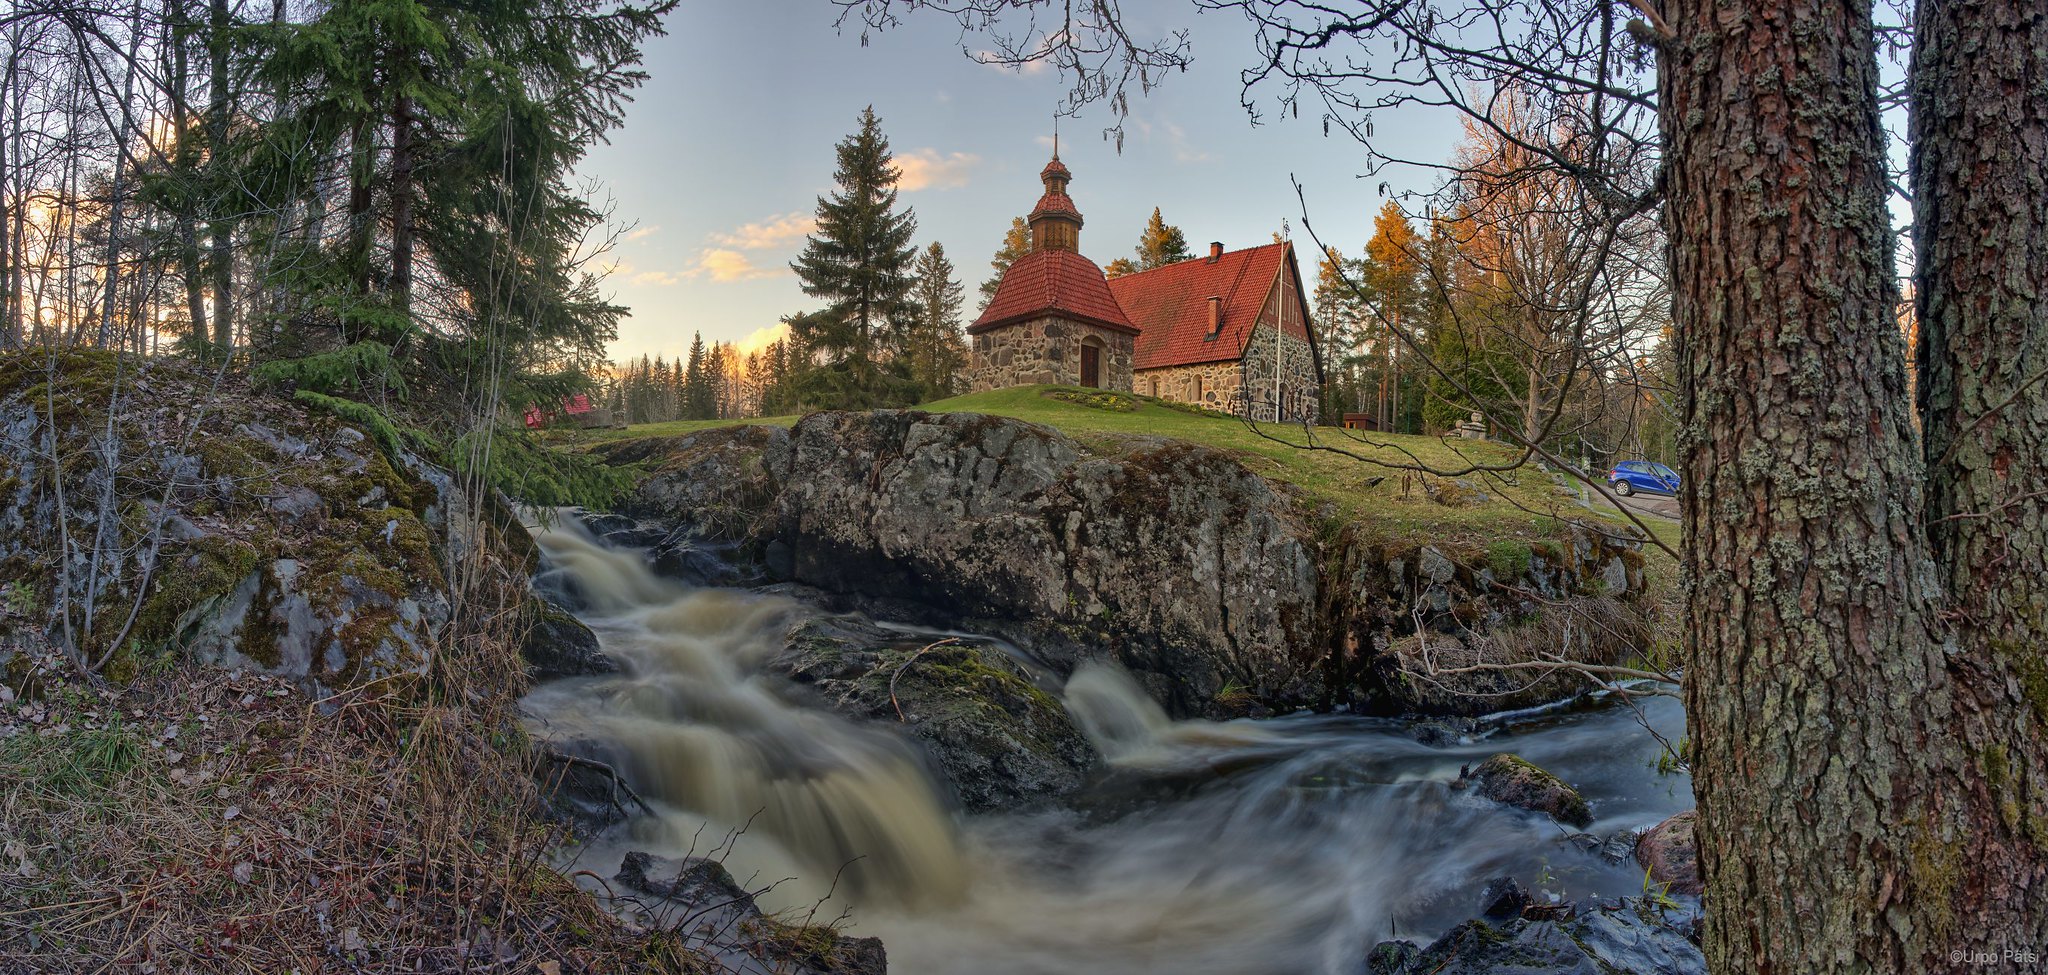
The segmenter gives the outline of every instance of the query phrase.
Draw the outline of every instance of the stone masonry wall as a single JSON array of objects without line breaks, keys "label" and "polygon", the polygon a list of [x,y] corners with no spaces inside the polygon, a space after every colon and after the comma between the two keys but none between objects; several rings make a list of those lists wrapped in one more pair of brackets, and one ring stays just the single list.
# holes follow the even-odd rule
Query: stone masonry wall
[{"label": "stone masonry wall", "polygon": [[[1255,332],[1244,353],[1242,398],[1251,405],[1252,419],[1265,422],[1316,422],[1319,400],[1312,349],[1307,340],[1293,336],[1282,337],[1276,354],[1275,344],[1276,330],[1262,325]],[[1277,388],[1278,409],[1275,408],[1276,392],[1275,375],[1277,358],[1280,379]]]},{"label": "stone masonry wall", "polygon": [[1134,337],[1127,333],[1064,318],[1046,316],[972,335],[968,380],[970,392],[1034,384],[1081,384],[1081,347],[1084,340],[1092,337],[1101,343],[1100,376],[1101,388],[1131,392]]},{"label": "stone masonry wall", "polygon": [[1253,419],[1265,422],[1309,420],[1317,420],[1317,389],[1311,348],[1305,340],[1291,336],[1282,338],[1278,356],[1282,373],[1279,412],[1274,411],[1274,329],[1263,324],[1255,330],[1243,360],[1145,370],[1137,374],[1133,389],[1138,393],[1242,415],[1249,400]]},{"label": "stone masonry wall", "polygon": [[1235,413],[1241,405],[1242,367],[1237,360],[1144,370],[1134,378],[1134,392],[1174,401],[1198,405],[1217,410]]}]

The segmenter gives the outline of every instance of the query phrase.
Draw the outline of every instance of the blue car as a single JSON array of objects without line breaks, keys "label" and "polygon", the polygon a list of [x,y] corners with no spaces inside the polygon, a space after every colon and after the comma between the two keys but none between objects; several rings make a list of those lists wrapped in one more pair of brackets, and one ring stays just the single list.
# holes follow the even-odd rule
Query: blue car
[{"label": "blue car", "polygon": [[1658,463],[1645,461],[1624,461],[1615,465],[1607,477],[1615,494],[1626,497],[1640,491],[1676,495],[1680,485],[1680,476],[1667,466]]}]

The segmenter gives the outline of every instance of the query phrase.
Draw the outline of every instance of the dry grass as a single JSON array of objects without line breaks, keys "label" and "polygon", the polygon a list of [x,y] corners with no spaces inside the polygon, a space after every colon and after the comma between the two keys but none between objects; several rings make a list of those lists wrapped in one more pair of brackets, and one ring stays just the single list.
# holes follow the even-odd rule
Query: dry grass
[{"label": "dry grass", "polygon": [[467,618],[438,649],[428,674],[371,683],[314,704],[277,678],[165,663],[126,687],[96,686],[69,676],[61,657],[41,647],[18,645],[10,685],[18,699],[0,704],[0,927],[0,972],[537,972],[702,971],[702,963],[670,936],[628,930],[550,866],[560,829],[541,816],[530,751],[514,710],[525,681],[513,629],[521,581],[501,570],[494,584],[470,592]]}]

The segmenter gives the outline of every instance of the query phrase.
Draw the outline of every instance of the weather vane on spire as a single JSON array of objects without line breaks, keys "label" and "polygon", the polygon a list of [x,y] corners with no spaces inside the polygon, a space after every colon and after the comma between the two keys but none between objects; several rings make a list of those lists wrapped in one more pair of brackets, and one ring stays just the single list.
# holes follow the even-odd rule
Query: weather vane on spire
[{"label": "weather vane on spire", "polygon": [[1059,158],[1058,147],[1058,120],[1059,114],[1057,108],[1052,118],[1053,132],[1053,159],[1057,160]]}]

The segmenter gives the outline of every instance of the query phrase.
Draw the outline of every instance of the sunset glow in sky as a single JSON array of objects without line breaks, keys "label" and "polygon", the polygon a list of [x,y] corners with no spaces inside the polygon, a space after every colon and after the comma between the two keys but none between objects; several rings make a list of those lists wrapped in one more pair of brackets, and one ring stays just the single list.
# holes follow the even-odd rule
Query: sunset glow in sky
[{"label": "sunset glow in sky", "polygon": [[[1036,174],[1051,153],[1052,113],[1067,87],[1053,70],[1017,71],[974,63],[964,51],[981,45],[943,17],[923,17],[862,47],[857,28],[834,32],[835,7],[819,0],[695,0],[671,15],[669,35],[648,45],[645,68],[651,75],[620,130],[581,167],[584,175],[602,182],[627,230],[609,260],[616,267],[606,283],[632,312],[612,350],[615,359],[684,354],[697,330],[709,341],[764,343],[781,315],[817,308],[787,266],[803,245],[818,195],[830,191],[834,144],[853,130],[861,108],[873,104],[903,170],[901,204],[916,210],[919,247],[937,239],[960,270],[972,319],[988,263],[1012,217],[1024,215],[1040,192]],[[1267,117],[1256,127],[1240,104],[1239,71],[1253,60],[1250,29],[1236,16],[1199,15],[1186,3],[1125,4],[1135,29],[1193,28],[1195,64],[1145,99],[1134,95],[1122,153],[1102,136],[1112,117],[1101,106],[1060,122],[1060,154],[1075,174],[1071,192],[1086,218],[1081,250],[1100,264],[1129,253],[1154,205],[1184,230],[1193,250],[1219,239],[1230,249],[1267,242],[1288,221],[1298,246],[1310,247],[1292,180],[1300,180],[1322,239],[1352,253],[1362,246],[1381,198],[1379,180],[1363,181],[1364,151],[1344,134],[1323,135],[1320,118],[1278,119],[1271,92],[1253,92]],[[1458,132],[1453,118],[1411,115],[1376,119],[1378,137],[1400,139],[1413,156],[1446,156]]]}]

